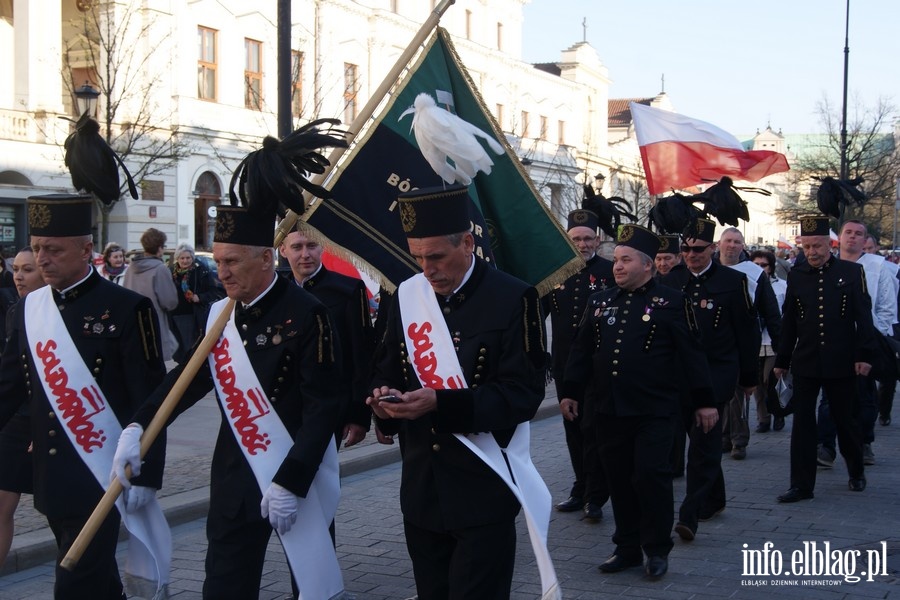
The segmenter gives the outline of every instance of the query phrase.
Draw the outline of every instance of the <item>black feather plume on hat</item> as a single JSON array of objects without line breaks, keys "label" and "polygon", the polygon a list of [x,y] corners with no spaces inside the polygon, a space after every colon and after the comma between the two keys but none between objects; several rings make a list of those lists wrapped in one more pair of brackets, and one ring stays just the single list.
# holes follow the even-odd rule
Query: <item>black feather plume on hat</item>
[{"label": "black feather plume on hat", "polygon": [[347,147],[346,132],[333,128],[341,122],[336,119],[318,119],[296,130],[281,140],[268,136],[264,139],[262,148],[247,155],[234,171],[229,187],[230,205],[247,207],[249,211],[263,215],[278,215],[283,218],[287,209],[301,215],[305,209],[302,193],[306,191],[318,198],[330,198],[330,191],[309,181],[306,177],[310,174],[323,174],[330,163],[318,150],[330,147]]},{"label": "black feather plume on hat", "polygon": [[648,228],[654,228],[661,233],[675,235],[683,235],[692,228],[696,221],[702,214],[700,210],[693,205],[694,196],[687,196],[674,192],[671,196],[659,198],[655,206],[651,207],[648,213]]},{"label": "black feather plume on hat", "polygon": [[631,204],[623,198],[615,196],[607,198],[601,193],[596,192],[591,185],[585,183],[583,187],[584,194],[582,201],[582,208],[596,214],[599,218],[599,226],[602,231],[616,240],[618,233],[618,229],[622,222],[623,218],[627,218],[631,222],[636,222],[637,218],[631,211]]},{"label": "black feather plume on hat", "polygon": [[726,224],[737,227],[740,220],[749,221],[749,212],[747,202],[743,200],[736,190],[756,192],[768,196],[772,193],[762,188],[750,187],[736,187],[730,177],[724,176],[718,182],[699,194],[692,196],[692,201],[699,201],[703,203],[703,214],[708,217],[715,217],[721,226]]},{"label": "black feather plume on hat", "polygon": [[120,182],[118,170],[119,165],[124,172],[130,195],[134,200],[139,197],[132,177],[122,160],[107,143],[100,134],[100,127],[98,122],[85,113],[75,123],[75,131],[67,137],[64,143],[65,153],[65,164],[69,169],[74,187],[80,191],[93,194],[108,207],[120,198]]},{"label": "black feather plume on hat", "polygon": [[813,177],[821,182],[817,191],[817,206],[823,214],[839,219],[842,217],[843,208],[852,204],[863,206],[867,200],[866,196],[858,187],[863,181],[862,176],[850,180],[838,179],[827,176],[823,178]]}]

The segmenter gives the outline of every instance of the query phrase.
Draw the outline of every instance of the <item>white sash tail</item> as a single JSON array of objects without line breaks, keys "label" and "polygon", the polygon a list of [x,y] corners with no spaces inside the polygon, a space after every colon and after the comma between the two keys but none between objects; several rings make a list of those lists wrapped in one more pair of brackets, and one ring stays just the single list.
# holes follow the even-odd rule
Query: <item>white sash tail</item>
[{"label": "white sash tail", "polygon": [[[547,539],[551,509],[551,494],[530,459],[530,426],[528,422],[519,424],[507,448],[501,448],[491,433],[455,435],[457,439],[486,464],[505,482],[522,506],[541,578],[543,600],[555,600],[563,598],[547,546]],[[414,370],[422,386],[434,389],[462,389],[468,386],[456,355],[450,334],[431,285],[422,274],[418,274],[400,284],[398,294],[405,339]]]},{"label": "white sash tail", "polygon": [[[66,435],[81,459],[103,489],[107,489],[114,455],[122,427],[74,344],[53,298],[50,286],[46,286],[29,294],[25,299],[26,334],[29,349],[43,389]],[[124,496],[120,495],[115,504],[131,536],[126,565],[126,582],[143,590],[152,585],[150,596],[155,599],[166,598],[170,572],[172,544],[169,526],[155,497],[142,508],[129,513],[125,510]]]},{"label": "white sash tail", "polygon": [[[213,347],[208,358],[219,400],[234,436],[253,472],[262,493],[267,489],[295,442],[270,404],[255,373],[234,322],[233,312],[222,334]],[[298,517],[291,530],[279,537],[293,572],[301,600],[325,600],[342,597],[344,588],[341,571],[328,529],[335,515],[340,495],[337,451],[332,441],[327,448],[306,498],[298,498]],[[211,327],[225,305],[226,299],[211,305],[207,327]]]}]

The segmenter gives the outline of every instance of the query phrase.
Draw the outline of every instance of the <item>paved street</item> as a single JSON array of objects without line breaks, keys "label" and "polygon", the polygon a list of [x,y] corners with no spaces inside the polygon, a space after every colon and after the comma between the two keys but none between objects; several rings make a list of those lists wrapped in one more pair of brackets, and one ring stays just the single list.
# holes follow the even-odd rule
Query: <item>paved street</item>
[{"label": "paved street", "polygon": [[[618,596],[666,599],[689,598],[769,598],[772,594],[801,598],[900,598],[900,426],[877,427],[875,448],[878,464],[867,469],[869,488],[862,494],[848,492],[846,472],[839,460],[835,469],[819,471],[815,500],[780,506],[773,499],[787,488],[790,419],[784,431],[753,435],[745,462],[723,458],[729,499],[727,510],[713,521],[701,524],[697,539],[689,544],[676,539],[667,576],[660,582],[645,582],[639,569],[612,575],[601,574],[596,567],[610,552],[613,525],[609,506],[604,507],[606,519],[594,525],[581,521],[578,514],[552,514],[549,546],[566,599],[597,599]],[[383,448],[371,445],[354,452],[370,456],[361,462],[342,451],[342,463],[358,465],[343,477],[343,496],[337,517],[337,544],[347,590],[359,600],[406,599],[414,594],[411,568],[405,548],[397,498],[400,474],[398,463],[360,470],[359,464],[371,465]],[[206,465],[218,419],[213,405],[200,404],[187,413],[173,431],[171,482],[187,490],[190,481],[206,481]],[[532,423],[532,454],[556,501],[566,497],[571,478],[560,419],[553,411],[554,398],[547,399],[543,418]],[[171,597],[180,600],[200,599],[205,548],[204,519],[200,516],[176,526]],[[37,600],[52,597],[53,562],[46,562],[0,577],[0,599]],[[518,599],[539,598],[539,579],[522,518],[512,598]],[[272,539],[260,597],[264,599],[285,598],[290,592],[289,575],[278,543]],[[829,544],[831,570],[849,575],[796,576],[784,574],[804,564],[815,573],[813,560],[797,555],[798,565],[791,564],[794,552],[804,550],[804,542],[815,542],[817,551]],[[745,550],[762,550],[766,542],[772,542],[766,563],[781,570],[782,576],[744,576]],[[872,582],[867,580],[869,551],[886,561]],[[184,491],[166,497],[184,503],[192,492]],[[684,479],[677,479],[676,500],[683,494]],[[862,578],[857,584],[849,581],[855,574]]]}]

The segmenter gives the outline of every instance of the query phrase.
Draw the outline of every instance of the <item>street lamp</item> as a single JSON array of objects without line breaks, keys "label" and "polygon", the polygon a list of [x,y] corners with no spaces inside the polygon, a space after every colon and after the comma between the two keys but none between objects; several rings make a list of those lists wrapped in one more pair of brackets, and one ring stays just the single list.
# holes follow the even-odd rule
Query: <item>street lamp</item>
[{"label": "street lamp", "polygon": [[76,89],[74,93],[76,100],[79,117],[87,112],[89,116],[94,116],[97,100],[100,95],[100,91],[91,86],[89,82],[85,81],[84,85]]}]

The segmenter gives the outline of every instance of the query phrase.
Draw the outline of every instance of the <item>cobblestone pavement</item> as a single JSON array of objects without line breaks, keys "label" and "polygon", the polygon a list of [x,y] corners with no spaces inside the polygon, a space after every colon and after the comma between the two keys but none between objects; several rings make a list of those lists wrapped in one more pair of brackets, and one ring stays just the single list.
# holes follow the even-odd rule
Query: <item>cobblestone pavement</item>
[{"label": "cobblestone pavement", "polygon": [[[660,599],[768,598],[772,596],[821,599],[900,597],[900,426],[876,427],[876,465],[867,469],[868,489],[860,495],[847,490],[847,473],[839,459],[833,469],[819,471],[815,499],[788,505],[777,504],[774,497],[786,490],[791,419],[784,431],[753,435],[744,462],[723,458],[729,507],[715,519],[701,524],[696,540],[687,544],[676,538],[668,574],[660,582],[645,581],[639,568],[612,575],[601,574],[596,568],[611,552],[612,517],[610,506],[604,506],[605,519],[596,525],[580,520],[578,513],[553,513],[550,526],[549,545],[565,599],[599,599],[619,596]],[[410,563],[405,548],[398,502],[400,466],[393,463],[342,478],[342,501],[336,518],[338,551],[347,590],[358,600],[406,599],[415,594]],[[204,518],[175,527],[171,599],[186,600],[200,599],[205,549]],[[555,416],[532,423],[532,456],[556,501],[564,499],[572,480],[560,419]],[[51,562],[0,577],[0,599],[37,600],[52,597],[53,566]],[[539,598],[539,578],[523,521],[520,516],[517,559],[512,599]],[[281,599],[290,595],[290,579],[280,547],[273,537],[265,567],[260,599]],[[762,551],[767,541],[771,543],[765,562],[782,575],[752,575],[745,571],[748,550]],[[814,574],[823,561],[802,558],[805,543],[808,550],[830,551],[827,562],[838,575],[788,576],[804,565]],[[184,459],[184,471],[197,478],[203,465],[194,464],[194,460]],[[684,490],[684,479],[675,480],[676,509]],[[884,560],[873,578],[868,575],[876,566],[870,555]],[[182,477],[176,471],[170,484]]]}]

